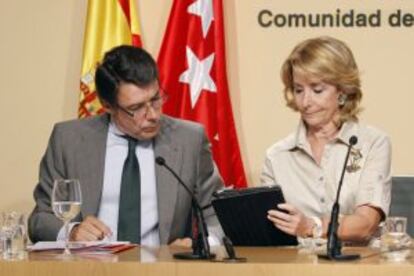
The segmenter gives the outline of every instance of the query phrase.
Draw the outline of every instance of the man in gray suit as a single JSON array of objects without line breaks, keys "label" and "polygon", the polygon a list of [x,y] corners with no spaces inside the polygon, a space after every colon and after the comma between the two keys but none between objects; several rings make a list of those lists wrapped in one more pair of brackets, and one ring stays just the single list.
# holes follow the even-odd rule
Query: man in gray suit
[{"label": "man in gray suit", "polygon": [[[108,52],[96,71],[95,80],[98,95],[107,112],[106,114],[85,119],[70,121],[56,124],[51,135],[46,152],[41,162],[39,181],[34,191],[36,205],[29,219],[29,232],[32,242],[61,239],[63,234],[62,222],[54,216],[51,206],[51,195],[54,180],[74,178],[80,180],[83,199],[81,213],[71,224],[70,239],[90,241],[108,238],[114,240],[127,238],[120,236],[120,231],[138,231],[139,238],[131,241],[147,245],[170,244],[188,244],[188,223],[191,211],[191,197],[171,174],[164,168],[155,164],[155,157],[162,156],[165,161],[183,180],[196,195],[203,207],[211,202],[213,193],[222,187],[222,182],[211,155],[210,146],[202,127],[198,124],[162,115],[161,108],[166,96],[159,86],[157,68],[154,60],[146,51],[130,46],[119,46]],[[125,167],[128,159],[135,159],[135,166],[138,170],[138,194],[134,183],[133,191],[125,191]],[[219,239],[221,230],[211,207],[204,212],[211,235]],[[133,216],[140,218],[138,224],[129,218],[125,218],[124,210],[132,210]],[[133,210],[138,202],[138,212]],[[126,220],[124,224],[120,224],[121,219]]]}]

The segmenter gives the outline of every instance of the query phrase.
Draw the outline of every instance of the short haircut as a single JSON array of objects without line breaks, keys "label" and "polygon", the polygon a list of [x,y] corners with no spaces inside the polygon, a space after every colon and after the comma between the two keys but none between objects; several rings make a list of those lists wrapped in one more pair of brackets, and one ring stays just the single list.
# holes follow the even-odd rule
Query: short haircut
[{"label": "short haircut", "polygon": [[293,72],[297,72],[302,75],[317,78],[324,82],[334,85],[348,97],[344,105],[340,107],[340,124],[349,120],[358,121],[357,115],[361,112],[360,104],[362,97],[362,93],[360,85],[360,80],[359,71],[353,55],[348,46],[344,42],[331,37],[325,36],[306,40],[297,45],[285,61],[281,69],[281,77],[284,84],[284,95],[288,106],[297,111],[293,95],[294,90],[293,77]]},{"label": "short haircut", "polygon": [[101,101],[113,106],[117,106],[117,95],[120,84],[124,83],[133,84],[141,88],[144,88],[149,85],[158,80],[158,72],[156,63],[149,53],[141,48],[127,45],[123,45],[114,48],[107,52],[104,57],[102,63],[98,65],[95,75],[95,83],[98,95]]}]

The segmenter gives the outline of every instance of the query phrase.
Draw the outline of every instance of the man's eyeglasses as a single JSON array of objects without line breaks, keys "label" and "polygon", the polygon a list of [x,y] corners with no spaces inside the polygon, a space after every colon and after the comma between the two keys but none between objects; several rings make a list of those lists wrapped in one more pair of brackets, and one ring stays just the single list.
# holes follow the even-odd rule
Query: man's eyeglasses
[{"label": "man's eyeglasses", "polygon": [[153,98],[146,102],[138,104],[135,107],[127,109],[119,105],[117,107],[126,114],[132,118],[141,118],[146,117],[150,108],[154,109],[155,111],[159,111],[168,98],[167,94],[163,92],[158,92]]}]

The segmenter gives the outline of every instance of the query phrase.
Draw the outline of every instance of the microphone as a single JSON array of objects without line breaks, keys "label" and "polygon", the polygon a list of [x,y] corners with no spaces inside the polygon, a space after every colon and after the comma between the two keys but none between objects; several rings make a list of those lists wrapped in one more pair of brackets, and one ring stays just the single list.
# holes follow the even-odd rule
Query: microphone
[{"label": "microphone", "polygon": [[333,260],[337,260],[346,261],[355,260],[360,258],[360,254],[349,255],[345,255],[341,253],[342,246],[340,238],[338,236],[339,221],[338,220],[340,208],[339,202],[339,198],[343,182],[345,172],[349,158],[352,147],[357,144],[358,138],[355,136],[350,136],[349,143],[347,153],[341,175],[339,183],[335,201],[332,208],[331,217],[328,228],[327,254],[320,254],[317,256],[324,259]]},{"label": "microphone", "polygon": [[175,253],[173,258],[180,259],[194,260],[201,259],[211,259],[215,258],[215,254],[210,253],[210,247],[208,241],[208,231],[203,213],[203,210],[194,194],[184,182],[170,166],[168,166],[164,158],[159,156],[154,159],[157,165],[161,166],[167,169],[187,192],[190,195],[192,204],[192,215],[193,221],[192,225],[197,229],[192,229],[192,246],[193,252]]},{"label": "microphone", "polygon": [[223,262],[232,262],[236,263],[241,262],[246,262],[247,260],[247,258],[243,257],[237,257],[232,243],[230,239],[226,236],[224,236],[222,240],[228,257],[223,259]]}]

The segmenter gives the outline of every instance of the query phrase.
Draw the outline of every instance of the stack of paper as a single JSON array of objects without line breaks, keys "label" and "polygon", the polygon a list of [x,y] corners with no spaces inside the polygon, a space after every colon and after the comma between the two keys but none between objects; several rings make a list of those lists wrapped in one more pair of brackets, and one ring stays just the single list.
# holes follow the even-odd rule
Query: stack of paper
[{"label": "stack of paper", "polygon": [[[70,250],[75,253],[78,252],[98,252],[113,253],[117,253],[137,246],[128,242],[117,242],[97,241],[92,242],[70,242],[69,245]],[[63,250],[65,247],[65,241],[49,241],[47,242],[37,242],[36,244],[28,246],[28,251],[48,251]]]}]

